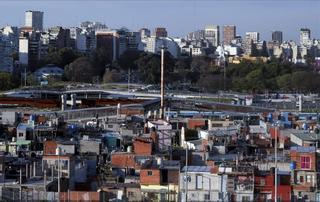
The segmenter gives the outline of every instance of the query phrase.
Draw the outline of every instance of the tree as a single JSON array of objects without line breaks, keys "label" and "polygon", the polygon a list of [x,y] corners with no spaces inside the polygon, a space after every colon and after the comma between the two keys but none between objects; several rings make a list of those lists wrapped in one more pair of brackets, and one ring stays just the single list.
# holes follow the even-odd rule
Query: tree
[{"label": "tree", "polygon": [[99,71],[93,67],[89,58],[87,57],[81,57],[77,59],[65,68],[65,72],[67,79],[71,81],[82,82],[92,82],[93,77],[96,76],[100,76]]},{"label": "tree", "polygon": [[137,67],[136,63],[134,62],[141,57],[143,55],[140,51],[128,50],[121,55],[118,61],[119,66],[124,70],[128,70],[130,68],[131,70],[135,70]]},{"label": "tree", "polygon": [[269,56],[267,47],[266,42],[267,41],[263,41],[262,48],[261,53],[260,51],[260,56],[264,57],[268,57]]},{"label": "tree", "polygon": [[102,77],[105,70],[108,66],[111,66],[112,62],[112,56],[110,51],[104,48],[99,48],[92,52],[90,59],[92,65],[94,66],[97,73],[97,75],[99,75]]},{"label": "tree", "polygon": [[[151,54],[143,54],[140,58],[135,61],[136,66],[137,65],[140,77],[140,80],[145,83],[152,84],[156,84],[160,83],[161,63],[160,61],[161,59],[159,55]],[[174,60],[170,54],[166,52],[165,57],[165,62],[164,67],[165,65],[164,71],[166,79],[170,77],[167,76],[173,71],[174,64]],[[167,79],[166,83],[167,82],[171,82],[171,81]]]},{"label": "tree", "polygon": [[39,61],[37,66],[39,68],[47,64],[53,64],[63,68],[67,65],[69,64],[79,57],[80,57],[80,55],[74,52],[74,50],[70,48],[63,48],[58,50],[54,49],[49,49],[48,55],[43,59]]},{"label": "tree", "polygon": [[9,73],[4,72],[0,72],[0,89],[1,91],[6,90],[12,89],[14,86],[14,84],[12,82],[11,74]]},{"label": "tree", "polygon": [[109,69],[105,71],[103,78],[103,83],[107,83],[118,82],[121,80],[121,76],[120,73],[115,70],[109,70]]},{"label": "tree", "polygon": [[208,58],[201,56],[197,56],[199,57],[193,57],[191,62],[190,67],[192,72],[208,72],[209,70],[209,65],[210,67],[209,63]]},{"label": "tree", "polygon": [[249,56],[255,57],[259,56],[259,52],[257,48],[257,45],[255,43],[251,42],[252,43],[251,46],[251,55]]}]

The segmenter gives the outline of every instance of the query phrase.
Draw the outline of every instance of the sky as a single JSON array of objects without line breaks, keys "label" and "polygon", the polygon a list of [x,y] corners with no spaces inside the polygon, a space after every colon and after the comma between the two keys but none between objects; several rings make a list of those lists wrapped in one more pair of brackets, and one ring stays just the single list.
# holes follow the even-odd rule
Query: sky
[{"label": "sky", "polygon": [[24,12],[27,10],[39,10],[44,12],[44,27],[48,27],[57,25],[66,26],[79,26],[80,22],[88,20],[104,22],[109,28],[115,28],[126,27],[132,30],[137,30],[145,26],[153,31],[155,27],[166,27],[169,35],[175,37],[184,37],[187,33],[204,28],[207,24],[214,24],[222,26],[226,24],[232,24],[237,26],[237,35],[243,36],[246,31],[255,31],[259,32],[262,39],[267,40],[271,40],[271,31],[276,30],[283,31],[285,41],[290,39],[298,41],[299,37],[299,29],[303,27],[311,28],[311,38],[320,38],[320,0],[22,0],[0,0],[0,26],[11,25],[20,26],[24,26]]}]

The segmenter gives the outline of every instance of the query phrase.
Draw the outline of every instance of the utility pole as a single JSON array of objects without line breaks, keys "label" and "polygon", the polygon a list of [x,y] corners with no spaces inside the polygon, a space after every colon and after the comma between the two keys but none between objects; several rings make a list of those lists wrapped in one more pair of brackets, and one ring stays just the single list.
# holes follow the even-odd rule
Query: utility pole
[{"label": "utility pole", "polygon": [[25,79],[24,83],[25,81],[25,86],[27,86],[27,76],[26,65],[25,68],[24,81]]},{"label": "utility pole", "polygon": [[60,202],[60,147],[57,147],[56,152],[56,153],[58,156],[58,202]]},{"label": "utility pole", "polygon": [[185,202],[189,201],[188,200],[188,144],[186,144],[186,156],[185,160],[186,158],[185,167]]},{"label": "utility pole", "polygon": [[45,202],[47,198],[46,193],[46,189],[47,177],[47,173],[46,175],[47,171],[48,170],[44,169],[44,200]]},{"label": "utility pole", "polygon": [[19,198],[21,202],[22,200],[22,176],[21,165],[20,167],[20,172],[19,170],[20,177],[19,182],[20,180],[20,189]]},{"label": "utility pole", "polygon": [[128,69],[128,92],[130,92],[130,66]]},{"label": "utility pole", "polygon": [[160,111],[160,115],[161,119],[164,119],[164,56],[165,48],[163,45],[161,48],[161,96]]},{"label": "utility pole", "polygon": [[278,190],[278,178],[277,174],[278,176],[277,159],[277,147],[278,131],[278,126],[276,126],[275,129],[275,202],[277,202],[278,192],[277,194]]}]

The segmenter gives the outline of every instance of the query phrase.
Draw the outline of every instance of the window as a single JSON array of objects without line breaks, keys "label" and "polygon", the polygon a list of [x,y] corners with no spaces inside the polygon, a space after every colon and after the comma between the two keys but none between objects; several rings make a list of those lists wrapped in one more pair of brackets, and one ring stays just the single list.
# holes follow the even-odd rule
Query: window
[{"label": "window", "polygon": [[25,135],[22,133],[17,134],[20,136],[18,137],[23,137]]},{"label": "window", "polygon": [[203,189],[203,176],[201,175],[196,175],[196,189]]},{"label": "window", "polygon": [[265,179],[261,179],[260,182],[260,184],[261,186],[265,186]]},{"label": "window", "polygon": [[208,194],[204,194],[204,200],[210,200],[210,195]]},{"label": "window", "polygon": [[129,191],[128,194],[129,197],[133,197],[134,196],[134,192]]},{"label": "window", "polygon": [[147,174],[148,176],[152,176],[152,171],[148,171]]},{"label": "window", "polygon": [[300,159],[301,161],[301,169],[310,169],[311,167],[311,162],[310,157],[303,156],[302,155]]},{"label": "window", "polygon": [[302,176],[300,176],[299,182],[302,183],[304,182],[304,177]]},{"label": "window", "polygon": [[242,202],[249,202],[250,200],[250,196],[242,196]]},{"label": "window", "polygon": [[306,177],[306,181],[307,183],[311,183],[312,181],[312,175],[307,175]]}]

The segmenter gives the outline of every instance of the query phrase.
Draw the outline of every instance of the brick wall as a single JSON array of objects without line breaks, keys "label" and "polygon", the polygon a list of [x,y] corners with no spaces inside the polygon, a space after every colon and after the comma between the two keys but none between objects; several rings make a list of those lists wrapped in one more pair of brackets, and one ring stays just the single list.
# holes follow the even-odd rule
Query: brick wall
[{"label": "brick wall", "polygon": [[44,155],[55,155],[56,153],[57,144],[56,141],[45,141],[44,144]]},{"label": "brick wall", "polygon": [[168,182],[174,184],[178,185],[179,183],[179,170],[168,170]]},{"label": "brick wall", "polygon": [[135,168],[135,165],[134,154],[130,153],[126,154],[127,153],[113,153],[111,157],[111,163],[113,167],[128,168]]},{"label": "brick wall", "polygon": [[295,161],[296,163],[296,168],[297,170],[301,170],[301,159],[302,155],[304,157],[310,157],[311,163],[311,168],[308,170],[316,170],[316,163],[317,165],[316,158],[316,154],[314,153],[302,153],[295,151],[291,151],[290,153],[291,161]]},{"label": "brick wall", "polygon": [[65,201],[82,201],[99,202],[100,200],[100,193],[98,192],[93,192],[75,191],[71,191],[68,193],[69,192],[64,192],[60,193],[60,201],[64,202]]},{"label": "brick wall", "polygon": [[134,148],[134,153],[140,155],[151,155],[152,153],[152,141],[137,139],[136,139],[133,144]]},{"label": "brick wall", "polygon": [[142,169],[140,172],[140,182],[141,184],[150,185],[159,185],[161,181],[160,174],[160,170],[156,169]]},{"label": "brick wall", "polygon": [[201,128],[205,126],[205,120],[203,119],[188,119],[188,129],[194,129]]}]

